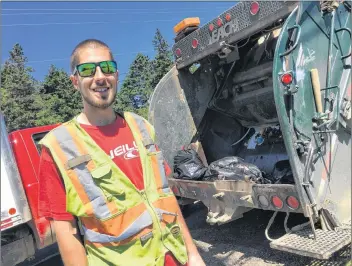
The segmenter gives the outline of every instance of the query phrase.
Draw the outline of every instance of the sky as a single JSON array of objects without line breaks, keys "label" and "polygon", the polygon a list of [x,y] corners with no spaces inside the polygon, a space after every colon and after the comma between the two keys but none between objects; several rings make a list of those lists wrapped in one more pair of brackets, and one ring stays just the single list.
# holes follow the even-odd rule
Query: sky
[{"label": "sky", "polygon": [[33,77],[40,81],[44,80],[50,65],[52,64],[69,72],[69,57],[74,47],[81,41],[88,38],[97,38],[107,43],[115,55],[119,70],[121,82],[122,82],[136,54],[141,52],[153,59],[154,53],[152,41],[157,27],[171,47],[174,42],[174,36],[173,27],[184,18],[191,17],[199,17],[202,26],[237,3],[235,2],[133,2],[30,2],[25,2],[1,2],[1,9],[1,64],[9,57],[9,52],[17,42],[21,45],[28,60],[28,65],[34,68]]}]

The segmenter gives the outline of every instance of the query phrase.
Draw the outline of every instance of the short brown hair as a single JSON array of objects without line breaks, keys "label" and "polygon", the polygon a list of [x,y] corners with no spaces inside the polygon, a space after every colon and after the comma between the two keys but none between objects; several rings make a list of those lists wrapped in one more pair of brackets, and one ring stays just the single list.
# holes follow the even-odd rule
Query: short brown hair
[{"label": "short brown hair", "polygon": [[71,55],[70,62],[70,66],[71,72],[73,72],[75,67],[79,64],[79,50],[86,47],[96,48],[101,47],[108,49],[112,60],[114,60],[113,54],[112,54],[111,50],[107,44],[99,40],[95,39],[86,39],[78,44],[74,49]]}]

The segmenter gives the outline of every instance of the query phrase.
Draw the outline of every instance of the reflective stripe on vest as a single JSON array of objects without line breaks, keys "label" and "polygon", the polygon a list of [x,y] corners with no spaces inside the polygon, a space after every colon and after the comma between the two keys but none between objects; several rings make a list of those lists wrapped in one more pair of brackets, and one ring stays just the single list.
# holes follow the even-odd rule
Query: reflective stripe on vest
[{"label": "reflective stripe on vest", "polygon": [[[76,166],[72,169],[76,174],[88,197],[93,207],[94,215],[101,219],[107,218],[112,215],[106,203],[105,198],[103,192],[98,188],[94,182],[90,173],[84,163]],[[68,160],[78,157],[82,155],[79,151],[71,135],[65,126],[61,126],[52,132],[58,141],[63,152]]]},{"label": "reflective stripe on vest", "polygon": [[[127,228],[118,236],[113,236],[99,233],[92,230],[88,229],[82,225],[83,230],[85,236],[88,241],[98,243],[102,243],[117,242],[125,240],[133,236],[145,228],[153,224],[152,218],[147,210],[146,210]],[[173,213],[157,208],[155,208],[160,221],[161,221],[164,214],[173,216],[177,216],[177,214]]]},{"label": "reflective stripe on vest", "polygon": [[147,148],[147,150],[151,152],[155,152],[156,151],[155,149],[154,142],[151,137],[148,130],[146,125],[144,121],[137,115],[133,113],[129,113],[136,123],[142,138],[143,145]]},{"label": "reflective stripe on vest", "polygon": [[[151,152],[156,152],[156,148],[155,147],[154,142],[151,137],[145,121],[139,116],[133,113],[127,113],[132,117],[136,124],[141,135],[143,144],[148,151]],[[170,193],[171,191],[168,185],[167,176],[166,178],[164,167],[164,163],[162,153],[161,151],[157,153],[157,169],[160,174],[162,185],[161,185],[163,193]]]},{"label": "reflective stripe on vest", "polygon": [[164,166],[164,162],[162,154],[162,152],[159,152],[157,155],[158,165],[158,169],[160,173],[162,184],[162,191],[165,193],[170,193],[171,191],[168,185],[168,183],[165,172]]},{"label": "reflective stripe on vest", "polygon": [[151,217],[148,211],[144,211],[135,221],[118,236],[112,236],[104,234],[99,233],[85,228],[83,225],[84,234],[87,240],[91,242],[97,242],[101,243],[116,242],[122,241],[136,234],[140,231],[149,226],[153,224],[152,218]]}]

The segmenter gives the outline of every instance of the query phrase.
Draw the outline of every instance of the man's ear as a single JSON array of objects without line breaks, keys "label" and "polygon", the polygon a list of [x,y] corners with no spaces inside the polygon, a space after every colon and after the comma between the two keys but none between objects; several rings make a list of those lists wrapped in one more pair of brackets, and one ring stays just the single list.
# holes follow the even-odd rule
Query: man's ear
[{"label": "man's ear", "polygon": [[70,79],[75,89],[78,90],[78,79],[76,75],[70,75]]}]

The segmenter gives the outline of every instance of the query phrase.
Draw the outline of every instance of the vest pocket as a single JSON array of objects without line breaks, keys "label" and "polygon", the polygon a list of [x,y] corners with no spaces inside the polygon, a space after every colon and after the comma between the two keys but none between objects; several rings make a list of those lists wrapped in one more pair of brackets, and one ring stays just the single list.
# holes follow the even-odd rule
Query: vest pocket
[{"label": "vest pocket", "polygon": [[[93,179],[98,185],[101,189],[101,183],[109,183],[109,185],[113,186],[114,194],[118,195],[116,196],[121,196],[125,194],[124,190],[120,187],[118,187],[112,177],[112,168],[110,164],[111,163],[107,163],[94,169],[90,171],[90,173],[93,178]],[[112,196],[112,194],[111,193],[107,193],[107,197]]]},{"label": "vest pocket", "polygon": [[[91,194],[91,204],[93,205],[94,213],[98,219],[103,221],[108,220],[119,215],[124,212],[125,212],[126,208],[123,208],[124,204],[118,204],[119,201],[123,201],[125,193],[124,190],[117,185],[112,176],[112,167],[108,162],[102,165],[90,170],[89,173],[91,177],[91,184],[86,185],[87,190],[86,191]],[[104,189],[104,186],[109,187],[110,191],[108,189]],[[120,200],[114,200],[118,198]]]}]

